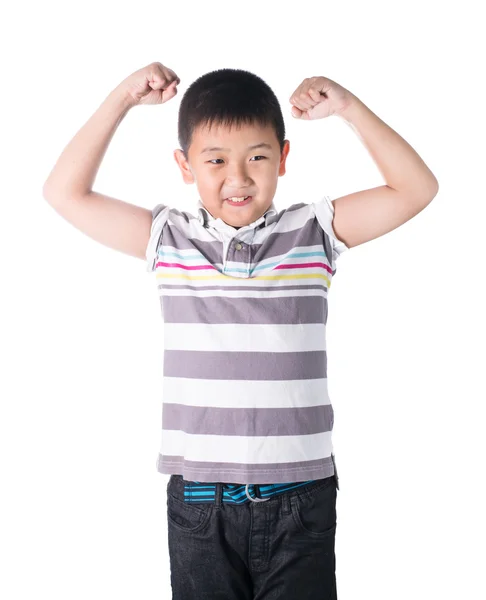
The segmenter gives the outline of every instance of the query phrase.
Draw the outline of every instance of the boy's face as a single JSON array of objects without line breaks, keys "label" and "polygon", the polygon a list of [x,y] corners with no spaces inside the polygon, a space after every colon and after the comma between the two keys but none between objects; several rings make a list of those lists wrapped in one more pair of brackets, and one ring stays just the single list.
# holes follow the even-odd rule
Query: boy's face
[{"label": "boy's face", "polygon": [[[248,125],[244,124],[236,128],[214,124],[210,131],[207,127],[199,127],[194,130],[192,142],[188,150],[188,162],[180,149],[174,151],[174,156],[181,170],[185,183],[196,183],[200,198],[204,206],[214,218],[220,218],[228,224],[236,228],[252,223],[265,213],[272,204],[278,181],[278,177],[285,174],[285,163],[289,150],[289,141],[286,139],[282,154],[275,131],[272,126]],[[229,204],[227,197],[238,197],[251,196],[250,201],[240,205]],[[261,143],[267,145],[251,149],[250,147]],[[206,150],[215,147],[224,149],[220,150]]]}]

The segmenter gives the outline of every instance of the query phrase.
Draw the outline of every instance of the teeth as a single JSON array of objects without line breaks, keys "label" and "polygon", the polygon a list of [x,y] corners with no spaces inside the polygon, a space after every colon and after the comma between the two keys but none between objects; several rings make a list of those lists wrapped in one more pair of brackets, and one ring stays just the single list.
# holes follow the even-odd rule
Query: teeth
[{"label": "teeth", "polygon": [[248,196],[246,197],[233,197],[227,198],[232,201],[241,202],[245,200]]}]

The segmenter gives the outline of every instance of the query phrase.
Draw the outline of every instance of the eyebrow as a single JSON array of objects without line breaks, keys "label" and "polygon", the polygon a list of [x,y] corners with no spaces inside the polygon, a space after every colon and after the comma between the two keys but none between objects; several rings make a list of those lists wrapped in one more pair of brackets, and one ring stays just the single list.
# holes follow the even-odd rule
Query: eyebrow
[{"label": "eyebrow", "polygon": [[[201,154],[208,152],[215,151],[226,151],[230,152],[231,150],[229,148],[215,147],[205,147],[201,152]],[[263,143],[256,144],[248,147],[248,150],[252,150],[258,148],[265,148],[271,150],[272,150],[272,146],[270,144],[262,142]]]}]

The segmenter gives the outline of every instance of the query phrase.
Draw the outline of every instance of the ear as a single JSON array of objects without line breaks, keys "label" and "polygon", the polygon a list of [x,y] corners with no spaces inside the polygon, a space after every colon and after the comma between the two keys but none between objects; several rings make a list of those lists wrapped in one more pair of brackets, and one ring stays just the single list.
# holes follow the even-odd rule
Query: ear
[{"label": "ear", "polygon": [[189,164],[184,155],[183,151],[180,149],[175,149],[174,152],[174,157],[181,171],[183,179],[186,184],[190,184],[195,183],[195,179],[193,175]]},{"label": "ear", "polygon": [[290,148],[290,144],[289,140],[285,140],[284,143],[284,147],[282,151],[280,160],[279,169],[279,176],[285,175],[286,171],[286,161]]}]

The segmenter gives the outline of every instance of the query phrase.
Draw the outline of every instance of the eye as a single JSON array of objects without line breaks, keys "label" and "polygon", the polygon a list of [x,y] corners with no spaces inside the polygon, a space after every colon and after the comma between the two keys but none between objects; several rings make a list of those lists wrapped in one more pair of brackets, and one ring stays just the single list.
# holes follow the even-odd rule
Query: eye
[{"label": "eye", "polygon": [[[213,159],[209,161],[208,162],[212,164],[217,164],[213,162],[217,160],[223,160],[221,159]],[[254,157],[251,158],[259,158],[266,159],[266,157],[264,156],[258,155]],[[257,161],[255,162],[259,162],[261,161]]]}]

